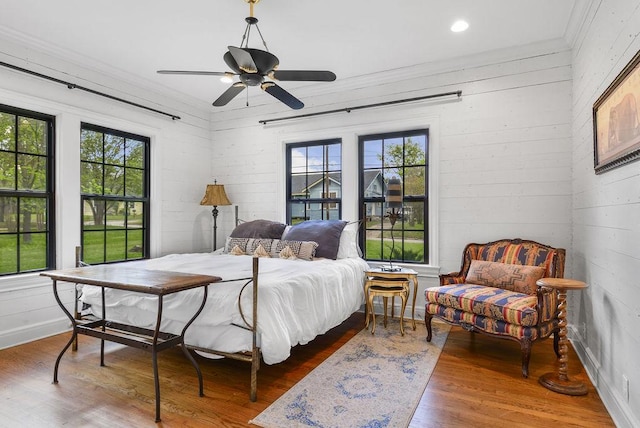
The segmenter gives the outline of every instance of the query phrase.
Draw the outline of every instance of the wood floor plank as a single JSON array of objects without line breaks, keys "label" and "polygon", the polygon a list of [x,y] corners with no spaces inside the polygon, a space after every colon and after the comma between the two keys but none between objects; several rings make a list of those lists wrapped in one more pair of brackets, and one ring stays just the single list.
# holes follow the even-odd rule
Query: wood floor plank
[{"label": "wood floor plank", "polygon": [[[248,364],[238,361],[197,358],[203,373],[205,397],[198,397],[197,373],[178,348],[164,351],[158,355],[161,396],[161,423],[155,424],[155,399],[150,354],[141,350],[106,342],[105,367],[100,367],[100,341],[82,335],[78,352],[67,351],[60,364],[59,384],[52,384],[54,360],[70,336],[63,334],[0,351],[0,426],[43,427],[73,426],[78,427],[248,427],[248,421],[256,416],[363,328],[363,314],[354,314],[349,320],[307,345],[294,347],[290,358],[281,364],[260,366],[258,382],[258,401],[250,402],[248,394],[250,381]],[[523,380],[520,370],[520,349],[517,343],[469,333],[453,327],[411,423],[410,427],[535,427],[561,425],[567,427],[614,427],[613,422],[571,347],[569,355],[569,376],[589,384],[589,394],[583,397],[572,397],[554,393],[539,385],[537,379],[541,374],[557,369],[551,340],[534,344],[530,364],[530,377]]]}]

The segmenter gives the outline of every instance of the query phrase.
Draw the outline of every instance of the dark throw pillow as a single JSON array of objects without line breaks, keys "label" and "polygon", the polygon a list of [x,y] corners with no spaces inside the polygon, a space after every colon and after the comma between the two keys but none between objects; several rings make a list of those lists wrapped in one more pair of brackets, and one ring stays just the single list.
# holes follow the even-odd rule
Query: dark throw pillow
[{"label": "dark throw pillow", "polygon": [[270,239],[280,239],[286,227],[285,224],[268,220],[261,220],[256,220],[242,223],[235,228],[230,235],[231,238],[247,238]]},{"label": "dark throw pillow", "polygon": [[346,221],[336,220],[308,220],[291,227],[283,238],[287,240],[304,241],[313,241],[318,243],[315,256],[336,260],[339,247],[341,234],[347,223]]}]

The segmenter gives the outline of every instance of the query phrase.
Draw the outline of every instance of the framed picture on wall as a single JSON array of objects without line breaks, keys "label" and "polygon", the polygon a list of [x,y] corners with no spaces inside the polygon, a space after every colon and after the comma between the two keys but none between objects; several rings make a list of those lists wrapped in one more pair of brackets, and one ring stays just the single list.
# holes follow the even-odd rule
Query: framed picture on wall
[{"label": "framed picture on wall", "polygon": [[640,159],[640,53],[639,51],[593,105],[594,147],[594,163],[595,173],[599,174]]}]

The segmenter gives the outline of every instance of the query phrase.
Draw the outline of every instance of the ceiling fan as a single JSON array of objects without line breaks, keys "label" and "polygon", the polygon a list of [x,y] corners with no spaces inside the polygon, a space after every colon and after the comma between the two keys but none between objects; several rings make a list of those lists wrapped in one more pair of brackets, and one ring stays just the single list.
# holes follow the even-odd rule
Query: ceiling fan
[{"label": "ceiling fan", "polygon": [[[304,107],[304,103],[271,80],[284,81],[309,81],[326,82],[336,80],[336,75],[331,71],[297,70],[278,70],[279,61],[277,57],[269,52],[258,26],[258,19],[253,16],[253,6],[261,0],[245,0],[250,6],[250,16],[244,19],[247,23],[240,47],[228,46],[228,50],[222,58],[233,72],[174,70],[157,70],[158,74],[226,76],[231,79],[237,75],[239,80],[234,83],[212,103],[214,107],[224,106],[240,93],[248,86],[259,86],[266,92],[293,109],[300,109]],[[250,32],[254,25],[266,50],[255,49],[248,47]]]}]

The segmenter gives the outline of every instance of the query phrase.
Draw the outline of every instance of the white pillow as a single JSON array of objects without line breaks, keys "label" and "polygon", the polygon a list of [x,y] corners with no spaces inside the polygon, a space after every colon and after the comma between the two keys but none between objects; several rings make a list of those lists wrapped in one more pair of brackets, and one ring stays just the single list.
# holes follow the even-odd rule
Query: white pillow
[{"label": "white pillow", "polygon": [[357,240],[359,223],[357,220],[346,225],[341,233],[339,246],[337,254],[337,259],[352,258],[357,258],[361,257],[361,252]]}]

